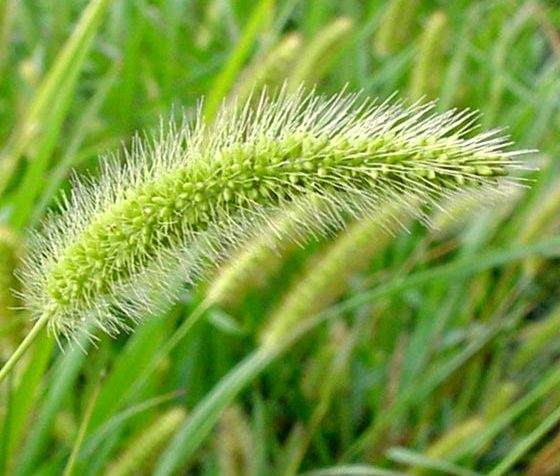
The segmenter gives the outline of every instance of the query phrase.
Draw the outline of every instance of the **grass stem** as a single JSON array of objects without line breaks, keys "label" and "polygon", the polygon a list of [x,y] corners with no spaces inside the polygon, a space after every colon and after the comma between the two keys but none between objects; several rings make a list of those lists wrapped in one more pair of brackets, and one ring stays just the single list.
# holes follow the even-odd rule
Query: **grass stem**
[{"label": "grass stem", "polygon": [[38,319],[31,330],[0,370],[0,383],[6,377],[21,358],[40,333],[46,326],[50,318],[50,313],[45,313]]}]

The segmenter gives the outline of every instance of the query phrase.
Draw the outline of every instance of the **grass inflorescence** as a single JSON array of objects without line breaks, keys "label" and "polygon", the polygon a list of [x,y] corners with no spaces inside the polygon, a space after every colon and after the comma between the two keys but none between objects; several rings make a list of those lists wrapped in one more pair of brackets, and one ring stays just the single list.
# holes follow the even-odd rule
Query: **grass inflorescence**
[{"label": "grass inflorescence", "polygon": [[266,86],[271,87],[279,87],[286,76],[287,71],[293,66],[294,58],[299,54],[302,47],[302,40],[299,34],[294,33],[285,35],[275,48],[258,58],[245,69],[233,87],[230,95],[232,104],[243,102],[253,95],[254,91],[259,90]]},{"label": "grass inflorescence", "polygon": [[107,471],[103,474],[106,476],[126,476],[136,474],[144,467],[150,464],[150,457],[154,455],[186,418],[186,413],[184,409],[180,407],[173,407],[157,416],[140,434],[134,436],[115,461],[109,463]]},{"label": "grass inflorescence", "polygon": [[414,67],[411,73],[410,97],[416,99],[426,96],[430,98],[437,97],[438,88],[441,82],[440,76],[443,62],[443,58],[447,44],[447,36],[449,25],[448,19],[444,12],[440,11],[435,11],[427,20],[423,33],[419,41],[419,50],[416,55]]},{"label": "grass inflorescence", "polygon": [[374,38],[374,48],[379,55],[386,56],[398,50],[409,37],[415,18],[415,14],[420,2],[417,0],[391,0],[386,3],[384,12],[380,19],[380,23]]},{"label": "grass inflorescence", "polygon": [[264,345],[275,345],[286,337],[290,330],[302,320],[316,314],[338,298],[346,291],[350,278],[367,268],[375,254],[387,246],[395,232],[395,227],[404,223],[417,210],[414,200],[409,202],[388,204],[368,216],[362,217],[349,225],[346,231],[333,242],[309,267],[286,294],[265,324],[261,337]]},{"label": "grass inflorescence", "polygon": [[296,240],[296,237],[301,236],[301,230],[314,231],[307,226],[312,223],[313,217],[309,216],[313,209],[299,207],[292,210],[283,210],[273,217],[265,227],[247,243],[233,251],[228,261],[220,266],[216,274],[210,281],[205,293],[207,300],[213,304],[229,308],[234,308],[242,302],[251,287],[264,288],[270,280],[270,276],[280,267],[283,261],[296,246],[299,242],[304,243],[305,237]]},{"label": "grass inflorescence", "polygon": [[292,90],[296,90],[303,83],[312,84],[320,79],[323,75],[329,69],[347,40],[348,40],[354,24],[352,20],[345,17],[341,17],[328,24],[319,31],[314,36],[303,48],[288,77],[288,83]]},{"label": "grass inflorescence", "polygon": [[373,103],[354,95],[340,94],[329,98],[298,92],[292,95],[283,91],[276,98],[263,93],[255,108],[241,107],[233,114],[226,108],[213,126],[205,128],[203,120],[175,126],[155,140],[137,140],[121,165],[115,157],[106,159],[100,179],[83,179],[64,200],[61,213],[48,219],[44,232],[36,237],[24,277],[28,305],[36,315],[49,315],[49,327],[57,334],[72,335],[88,321],[112,334],[127,325],[124,315],[136,321],[160,301],[154,297],[174,291],[173,279],[190,279],[211,256],[218,257],[273,211],[312,196],[324,202],[318,222],[340,222],[343,211],[357,214],[393,200],[430,203],[470,188],[474,193],[513,183],[508,171],[517,165],[516,153],[503,150],[509,143],[495,131],[475,135],[473,129],[475,113],[471,111],[432,113],[432,104]]}]

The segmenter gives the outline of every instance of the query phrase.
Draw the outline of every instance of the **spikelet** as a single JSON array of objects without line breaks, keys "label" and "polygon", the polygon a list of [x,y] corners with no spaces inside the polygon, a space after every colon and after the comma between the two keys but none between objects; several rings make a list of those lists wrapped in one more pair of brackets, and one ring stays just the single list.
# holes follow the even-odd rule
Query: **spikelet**
[{"label": "spikelet", "polygon": [[413,99],[418,99],[425,96],[431,99],[435,97],[440,87],[442,62],[442,57],[446,48],[448,19],[444,12],[440,11],[436,11],[428,18],[419,42],[419,50],[415,57],[415,62],[412,72],[410,90],[410,97]]},{"label": "spikelet", "polygon": [[288,78],[288,83],[292,90],[298,89],[302,83],[313,84],[319,80],[331,66],[341,48],[351,34],[354,23],[351,18],[341,17],[323,27],[305,47],[299,56],[299,60],[293,65],[293,69]]},{"label": "spikelet", "polygon": [[405,42],[410,34],[411,28],[416,12],[418,6],[419,0],[389,0],[374,38],[374,49],[379,56],[386,56],[398,50]]},{"label": "spikelet", "polygon": [[[20,239],[8,228],[4,226],[0,226],[0,327],[8,325],[12,322],[15,317],[15,308],[19,304],[14,293],[19,287],[14,273],[22,257],[22,252],[23,246]],[[13,350],[14,343],[7,335],[0,337],[0,345],[2,348],[0,352],[0,357],[5,357]]]},{"label": "spikelet", "polygon": [[343,294],[350,278],[368,266],[373,256],[391,240],[391,232],[396,224],[401,223],[406,215],[415,212],[415,201],[387,205],[380,211],[357,221],[349,227],[347,231],[331,244],[321,257],[314,262],[305,273],[286,294],[265,325],[262,335],[262,341],[265,346],[274,345],[281,341],[287,333],[301,320],[314,314],[331,303]]},{"label": "spikelet", "polygon": [[184,409],[180,407],[173,407],[157,417],[154,421],[136,435],[114,462],[110,463],[105,473],[105,476],[127,476],[136,474],[143,468],[152,461],[152,457],[160,449],[179,427],[186,418],[186,413]]},{"label": "spikelet", "polygon": [[503,151],[510,143],[496,131],[473,135],[475,113],[451,111],[441,114],[433,113],[433,105],[378,104],[360,100],[359,95],[341,94],[328,98],[302,92],[290,93],[283,90],[274,97],[263,94],[254,108],[247,106],[237,110],[223,109],[211,128],[200,118],[192,125],[172,126],[156,140],[137,140],[121,165],[116,157],[105,158],[100,179],[82,179],[62,201],[61,214],[48,216],[44,230],[32,239],[31,254],[22,275],[27,304],[34,315],[43,319],[55,334],[75,337],[77,331],[95,326],[111,334],[160,309],[161,302],[173,301],[185,281],[192,281],[212,261],[224,257],[235,243],[244,243],[251,231],[264,225],[277,210],[318,203],[314,226],[343,226],[343,215],[359,216],[388,202],[417,202],[429,205],[468,188],[477,193],[508,189],[516,180],[507,174],[519,164],[515,158],[521,152]]}]

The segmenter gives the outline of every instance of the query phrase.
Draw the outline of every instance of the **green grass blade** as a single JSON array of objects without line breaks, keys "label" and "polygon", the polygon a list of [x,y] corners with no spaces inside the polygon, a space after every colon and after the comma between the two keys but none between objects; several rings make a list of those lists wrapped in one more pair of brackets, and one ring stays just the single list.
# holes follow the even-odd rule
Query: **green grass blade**
[{"label": "green grass blade", "polygon": [[479,473],[463,468],[448,462],[435,459],[418,453],[406,448],[395,447],[397,448],[392,448],[387,451],[387,456],[391,459],[397,462],[411,466],[439,472],[451,476],[481,476]]},{"label": "green grass blade", "polygon": [[113,415],[123,403],[124,399],[130,386],[139,379],[145,379],[149,378],[144,371],[151,361],[152,354],[157,352],[163,341],[168,323],[167,315],[146,321],[136,332],[119,354],[113,363],[113,368],[106,378],[91,419],[91,430],[95,429]]},{"label": "green grass blade", "polygon": [[298,476],[406,476],[406,473],[398,472],[393,471],[366,465],[341,465],[328,468],[318,469],[302,473]]},{"label": "green grass blade", "polygon": [[90,398],[77,434],[70,456],[63,472],[63,476],[72,476],[75,471],[79,453],[88,428],[92,413],[96,403],[102,384],[101,378],[96,385]]}]

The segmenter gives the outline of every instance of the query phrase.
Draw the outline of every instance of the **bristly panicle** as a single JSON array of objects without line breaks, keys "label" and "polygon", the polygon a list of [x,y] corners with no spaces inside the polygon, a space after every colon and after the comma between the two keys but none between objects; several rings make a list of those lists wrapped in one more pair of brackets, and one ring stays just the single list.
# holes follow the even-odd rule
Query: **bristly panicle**
[{"label": "bristly panicle", "polygon": [[271,214],[288,206],[317,207],[315,223],[304,225],[324,230],[343,225],[345,215],[358,216],[387,202],[432,204],[466,190],[486,194],[505,190],[516,181],[509,172],[520,165],[514,158],[523,152],[505,151],[510,143],[496,131],[474,134],[476,113],[468,111],[433,112],[433,104],[406,105],[391,100],[378,104],[344,92],[332,97],[283,90],[275,95],[265,94],[232,110],[224,109],[212,126],[206,126],[200,116],[192,125],[185,122],[165,129],[156,139],[137,138],[122,162],[116,156],[104,158],[101,176],[97,179],[82,178],[62,201],[61,213],[49,216],[43,231],[35,235],[23,280],[28,307],[37,315],[50,315],[49,328],[58,335],[73,336],[89,322],[112,334],[126,327],[129,323],[158,310],[160,304],[172,301],[182,282],[192,281],[209,262],[226,255],[232,244],[238,244],[265,223],[269,223]]}]

